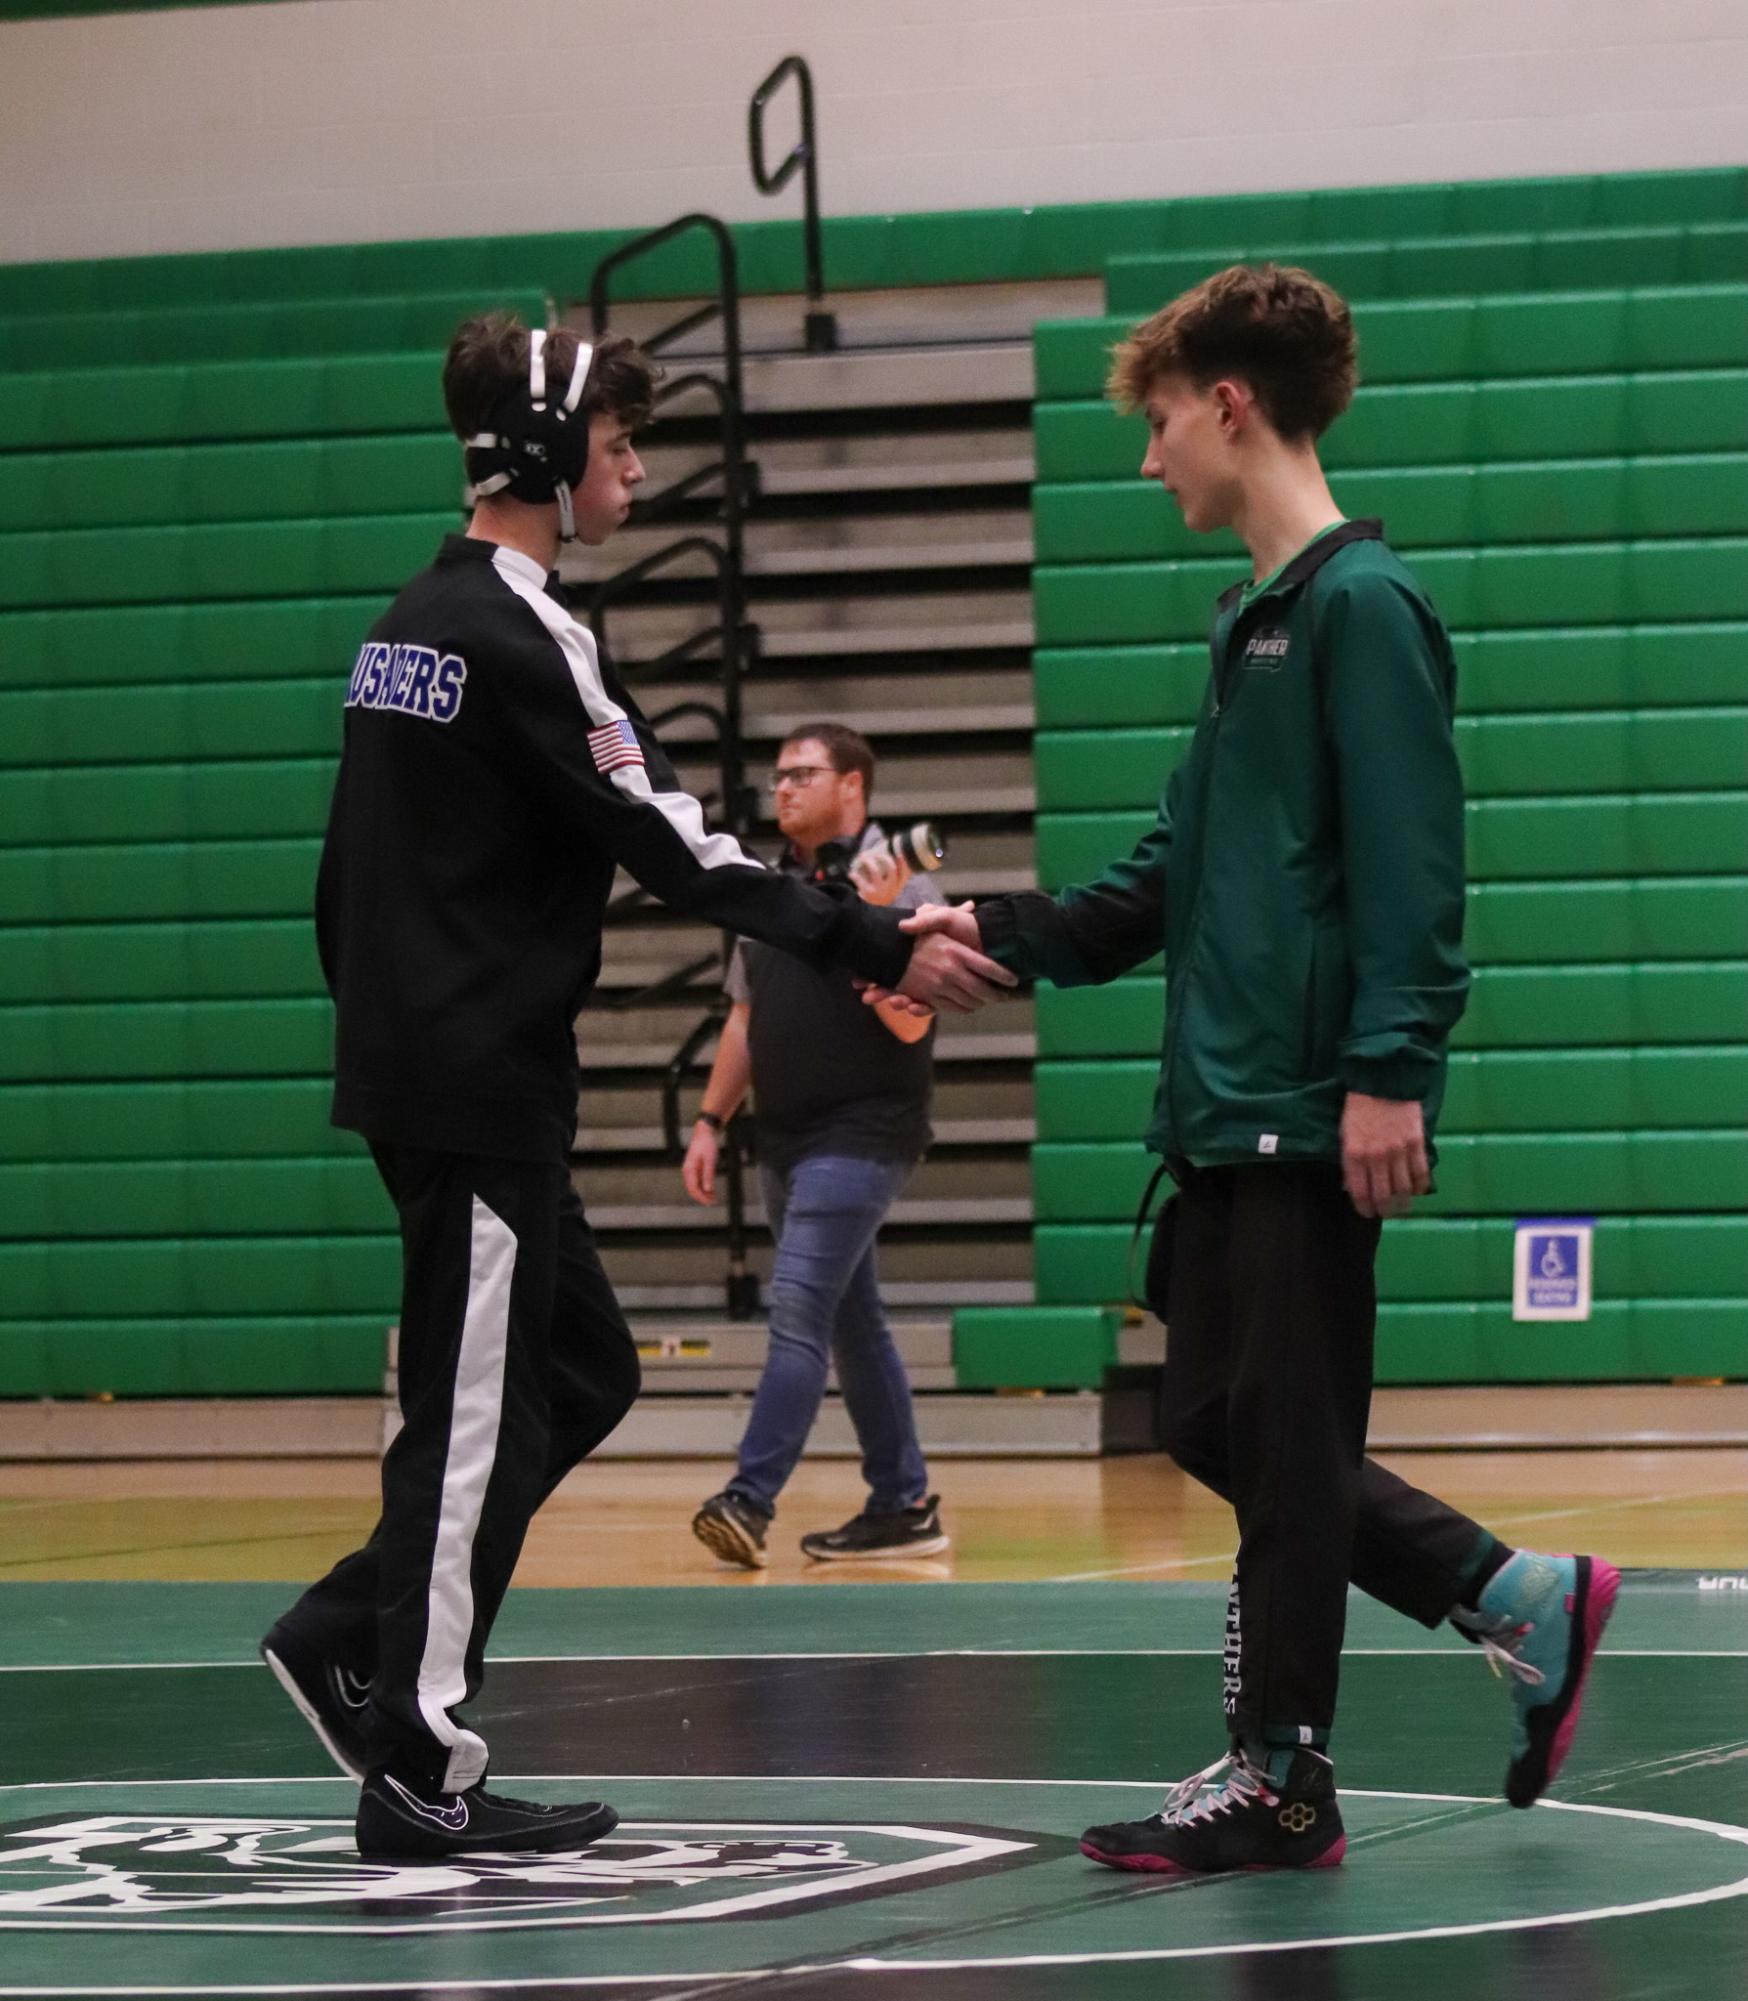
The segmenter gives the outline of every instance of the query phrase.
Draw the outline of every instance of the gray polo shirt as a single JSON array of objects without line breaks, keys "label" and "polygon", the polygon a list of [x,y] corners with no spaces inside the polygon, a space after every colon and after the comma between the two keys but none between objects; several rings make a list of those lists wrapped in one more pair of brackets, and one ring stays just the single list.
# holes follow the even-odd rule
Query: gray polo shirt
[{"label": "gray polo shirt", "polygon": [[[898,1039],[863,1001],[849,973],[816,971],[781,950],[743,939],[734,952],[724,984],[731,1002],[748,1005],[753,1117],[760,1162],[784,1171],[804,1157],[836,1153],[862,1158],[916,1160],[929,1146],[934,1031],[908,1045]],[[918,873],[903,886],[893,907],[913,909],[945,900],[932,877]],[[854,846],[857,854],[884,838],[878,823],[870,821]],[[788,873],[810,874],[790,852],[779,865]]]}]

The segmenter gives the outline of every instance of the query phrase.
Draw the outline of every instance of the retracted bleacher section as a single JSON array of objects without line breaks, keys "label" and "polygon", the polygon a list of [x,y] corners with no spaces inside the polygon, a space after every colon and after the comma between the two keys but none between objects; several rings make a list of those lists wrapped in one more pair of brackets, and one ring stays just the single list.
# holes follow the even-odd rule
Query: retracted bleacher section
[{"label": "retracted bleacher section", "polygon": [[[1748,520],[1743,481],[1745,176],[1713,173],[828,221],[827,268],[840,288],[1108,274],[1115,317],[1038,331],[1038,864],[1046,882],[1070,881],[1121,848],[1162,781],[1199,689],[1206,606],[1233,559],[1178,544],[1165,505],[1133,479],[1137,436],[1097,402],[1106,344],[1127,319],[1231,255],[1296,249],[1356,293],[1369,387],[1330,441],[1345,506],[1382,512],[1457,629],[1472,813],[1477,985],[1456,1068],[1439,1200],[1386,1238],[1384,1371],[1397,1377],[1741,1372],[1744,1340],[1748,778]],[[540,318],[549,287],[576,292],[617,233],[0,268],[0,937],[0,1397],[374,1391],[398,1272],[385,1206],[359,1144],[326,1125],[330,1028],[307,913],[341,716],[337,685],[368,621],[457,518],[459,471],[438,403],[437,356],[462,311],[505,302]],[[1110,1354],[1159,1017],[1156,975],[1086,995],[1039,995],[1037,1310],[958,1316],[958,1380],[992,1386],[1096,1384]],[[1512,1213],[1598,1210],[1598,1319],[1576,1330],[1512,1329],[1500,1296]],[[736,231],[749,293],[799,284],[799,229],[765,223]],[[680,249],[645,289],[685,297],[701,275]]]},{"label": "retracted bleacher section", "polygon": [[[1109,347],[1129,324],[1220,264],[1242,255],[1305,262],[1354,297],[1364,388],[1325,442],[1337,501],[1349,515],[1379,514],[1453,628],[1459,659],[1459,747],[1469,789],[1471,1005],[1457,1033],[1436,1195],[1383,1237],[1379,1379],[1396,1383],[1708,1377],[1748,1374],[1748,370],[1748,292],[1740,174],[1597,184],[1602,208],[1580,227],[1531,188],[1491,213],[1474,189],[1471,234],[1424,189],[1332,198],[1306,229],[1268,202],[1180,205],[1180,240],[1107,264],[1108,320],[1039,327],[1036,520],[1038,863],[1047,887],[1083,879],[1134,842],[1185,744],[1206,676],[1210,600],[1243,569],[1239,548],[1190,539],[1166,497],[1136,479],[1145,433],[1098,401]],[[986,1316],[978,1338],[992,1370],[1009,1341],[1032,1367],[1013,1381],[1088,1380],[1116,1354],[1112,1303],[1125,1299],[1132,1220],[1151,1165],[1138,1146],[1157,1072],[1162,996],[1158,966],[1101,990],[1040,993],[1034,1200],[1038,1311],[1051,1310],[1063,1365],[1050,1377],[1020,1319]],[[1515,1217],[1595,1214],[1596,1312],[1588,1324],[1513,1324],[1510,1299]]]}]

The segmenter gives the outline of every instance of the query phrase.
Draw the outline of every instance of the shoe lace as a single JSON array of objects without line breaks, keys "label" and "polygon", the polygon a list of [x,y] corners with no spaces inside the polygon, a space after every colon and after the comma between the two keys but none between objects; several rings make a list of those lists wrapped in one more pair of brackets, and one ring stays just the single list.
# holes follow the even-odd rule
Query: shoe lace
[{"label": "shoe lace", "polygon": [[1515,1678],[1531,1688],[1543,1685],[1546,1679],[1544,1671],[1520,1657],[1522,1646],[1534,1629],[1533,1621],[1515,1625],[1505,1621],[1490,1624],[1475,1615],[1460,1611],[1454,1616],[1456,1620],[1479,1644],[1492,1674],[1499,1679]]},{"label": "shoe lace", "polygon": [[1234,1807],[1258,1801],[1272,1807],[1279,1799],[1263,1775],[1238,1752],[1225,1755],[1203,1770],[1180,1781],[1168,1792],[1156,1816],[1166,1825],[1191,1826],[1231,1811]]}]

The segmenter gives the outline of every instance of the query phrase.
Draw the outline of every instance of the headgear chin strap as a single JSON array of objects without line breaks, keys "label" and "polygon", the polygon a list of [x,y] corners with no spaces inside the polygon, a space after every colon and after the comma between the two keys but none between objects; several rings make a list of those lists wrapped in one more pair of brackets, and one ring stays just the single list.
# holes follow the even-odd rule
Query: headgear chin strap
[{"label": "headgear chin strap", "polygon": [[529,380],[525,390],[519,385],[496,403],[487,417],[491,427],[463,441],[466,472],[477,498],[505,491],[515,498],[537,506],[558,502],[561,541],[576,539],[572,491],[586,471],[589,447],[589,420],[579,409],[594,349],[580,340],[568,387],[556,402],[548,401],[545,358],[546,331],[530,332]]}]

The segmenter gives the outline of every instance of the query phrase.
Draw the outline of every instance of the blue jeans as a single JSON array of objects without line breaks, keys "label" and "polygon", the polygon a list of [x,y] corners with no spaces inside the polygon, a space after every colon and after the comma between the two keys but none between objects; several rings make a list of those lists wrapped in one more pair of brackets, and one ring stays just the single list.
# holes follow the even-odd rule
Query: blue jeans
[{"label": "blue jeans", "polygon": [[927,1470],[917,1438],[909,1383],[880,1299],[875,1256],[876,1234],[915,1163],[821,1154],[803,1159],[789,1169],[760,1168],[766,1215],[778,1243],[769,1290],[770,1345],[730,1491],[769,1514],[801,1454],[825,1393],[829,1359],[835,1359],[840,1388],[860,1445],[872,1512],[893,1512],[919,1503],[927,1492]]}]

